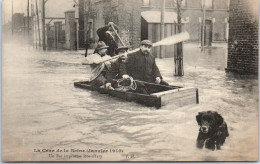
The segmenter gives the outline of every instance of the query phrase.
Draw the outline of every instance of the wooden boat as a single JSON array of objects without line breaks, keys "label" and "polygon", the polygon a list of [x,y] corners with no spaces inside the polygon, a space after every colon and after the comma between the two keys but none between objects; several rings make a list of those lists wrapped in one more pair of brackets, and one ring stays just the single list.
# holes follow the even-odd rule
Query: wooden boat
[{"label": "wooden boat", "polygon": [[143,83],[149,91],[151,94],[149,95],[137,93],[130,92],[126,92],[119,90],[112,90],[104,88],[94,88],[94,87],[90,85],[88,81],[82,81],[80,82],[74,82],[74,86],[77,87],[85,89],[97,91],[104,94],[108,94],[115,97],[128,101],[134,101],[141,104],[151,107],[154,107],[159,108],[169,103],[172,103],[179,107],[190,104],[198,104],[199,102],[198,88],[186,88],[178,86],[167,86],[156,84],[144,82]]}]

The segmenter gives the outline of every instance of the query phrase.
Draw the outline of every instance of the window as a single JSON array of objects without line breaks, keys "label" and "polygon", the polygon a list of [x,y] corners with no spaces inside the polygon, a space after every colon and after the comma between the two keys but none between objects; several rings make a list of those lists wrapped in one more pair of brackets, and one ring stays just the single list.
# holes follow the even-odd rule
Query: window
[{"label": "window", "polygon": [[202,6],[205,1],[205,8],[208,9],[212,9],[213,7],[213,0],[202,0]]},{"label": "window", "polygon": [[170,7],[177,7],[177,1],[179,1],[180,2],[181,1],[181,7],[183,7],[181,8],[186,7],[186,0],[179,0],[174,0],[174,3],[170,5],[172,6]]},{"label": "window", "polygon": [[84,1],[84,10],[88,12],[89,7],[88,4],[89,6],[88,2]]},{"label": "window", "polygon": [[186,7],[186,0],[182,0],[182,4],[181,5],[182,7]]},{"label": "window", "polygon": [[230,5],[230,0],[225,1],[227,2],[227,9],[229,9]]},{"label": "window", "polygon": [[150,6],[150,0],[143,0],[143,6]]}]

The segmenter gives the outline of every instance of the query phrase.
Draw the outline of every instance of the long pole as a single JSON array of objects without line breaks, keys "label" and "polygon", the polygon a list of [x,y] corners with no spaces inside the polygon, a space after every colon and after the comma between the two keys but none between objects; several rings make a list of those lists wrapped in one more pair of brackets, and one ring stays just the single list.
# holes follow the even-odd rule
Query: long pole
[{"label": "long pole", "polygon": [[205,37],[205,0],[203,0],[203,13],[202,28],[202,33],[201,37],[202,35],[201,44],[201,51],[205,50],[204,49]]},{"label": "long pole", "polygon": [[27,25],[28,29],[28,40],[29,38],[29,0],[28,0],[27,13],[27,21],[28,25],[27,23],[28,27]]},{"label": "long pole", "polygon": [[33,24],[34,28],[34,45],[37,50],[37,32],[36,23],[36,19],[35,14],[33,18],[34,22],[34,26]]},{"label": "long pole", "polygon": [[41,45],[40,29],[39,20],[38,8],[38,4],[37,1],[39,0],[35,0],[36,2],[36,13],[37,19],[36,17],[37,21],[38,29],[38,34],[39,38],[38,36],[39,42],[39,46],[38,47],[42,46]]},{"label": "long pole", "polygon": [[[182,76],[184,75],[183,64],[183,47],[182,42],[181,42],[177,44],[177,58],[175,63],[176,63],[175,67],[175,71],[178,71],[174,73],[178,76]],[[178,26],[177,24],[178,33],[181,33],[182,32],[181,15],[181,6],[182,0],[177,0],[177,16]]]},{"label": "long pole", "polygon": [[[164,24],[165,10],[165,0],[162,0],[161,7],[161,22],[160,26],[161,24],[160,31],[160,40],[163,40],[164,38]],[[164,51],[164,47],[162,46],[160,46],[160,56],[158,57],[162,58]]]},{"label": "long pole", "polygon": [[[152,47],[155,47],[163,45],[170,45],[178,43],[185,41],[189,39],[189,34],[187,32],[183,32],[181,33],[180,33],[176,35],[171,36],[160,41],[158,41],[155,43],[153,43]],[[120,57],[123,55],[115,55],[117,56],[113,56],[113,57],[103,61],[101,62],[103,63],[107,61],[115,59]],[[129,55],[133,53],[134,52],[135,52],[140,48],[137,48],[128,52]],[[89,64],[84,64],[87,65]]]},{"label": "long pole", "polygon": [[90,36],[89,32],[90,34],[90,25],[89,21],[90,17],[90,0],[88,3],[88,10],[84,9],[84,11],[86,14],[86,22],[87,26],[86,31],[87,31],[85,35],[86,35],[86,40],[85,47],[86,45],[85,49],[86,47],[85,56],[86,58],[88,54],[89,44],[90,46],[89,40]]},{"label": "long pole", "polygon": [[45,0],[42,0],[42,39],[43,51],[47,50],[46,49],[46,45],[45,34]]},{"label": "long pole", "polygon": [[13,30],[14,32],[13,27],[13,0],[12,1],[12,19],[11,17],[12,21],[12,24],[11,22],[12,28],[12,36],[13,34]]},{"label": "long pole", "polygon": [[115,33],[118,38],[123,46],[125,46],[125,45],[122,40],[113,26],[114,25],[111,25],[112,29]]}]

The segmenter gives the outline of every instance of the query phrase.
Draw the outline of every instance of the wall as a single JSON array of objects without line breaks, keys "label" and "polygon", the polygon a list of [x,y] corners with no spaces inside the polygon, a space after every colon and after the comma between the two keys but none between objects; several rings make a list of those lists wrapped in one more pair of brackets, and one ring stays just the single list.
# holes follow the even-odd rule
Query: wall
[{"label": "wall", "polygon": [[[229,0],[213,0],[213,8],[211,9],[207,9],[206,12],[206,19],[212,20],[213,18],[215,19],[215,23],[213,23],[213,42],[222,42],[227,40],[226,36],[226,32],[227,22],[224,21],[228,18],[229,13],[228,8]],[[182,12],[182,17],[186,18],[187,16],[189,19],[189,23],[184,24],[184,30],[188,32],[190,35],[190,41],[198,41],[198,43],[201,39],[201,22],[199,22],[199,19],[203,17],[202,4],[202,0],[187,0],[183,3]],[[161,3],[161,1],[155,0],[150,0],[150,6],[142,6],[142,11],[150,11],[155,10],[160,11]],[[173,0],[166,0],[166,11],[172,11],[177,12],[176,9],[176,5]]]},{"label": "wall", "polygon": [[[95,23],[95,30],[93,30],[93,33],[96,34],[96,30],[101,27],[105,25],[109,22],[113,22],[118,25],[119,29],[118,33],[119,35],[122,39],[125,45],[129,46],[131,48],[136,48],[140,46],[141,34],[141,9],[142,1],[140,0],[130,0],[132,1],[126,0],[101,0],[95,3],[96,12]],[[98,38],[96,35],[95,39],[97,42]]]},{"label": "wall", "polygon": [[126,0],[119,0],[118,20],[118,24],[120,31],[120,35],[124,41],[125,44],[132,48],[136,48],[140,46],[141,36],[141,9],[142,1],[140,0],[130,0],[132,1]]},{"label": "wall", "polygon": [[[61,0],[49,1],[44,0],[46,1],[45,5],[45,9],[46,37],[46,41],[49,49],[55,48],[54,44],[52,41],[48,44],[48,36],[51,41],[54,37],[49,37],[52,35],[50,31],[54,31],[54,27],[51,29],[47,29],[47,26],[54,26],[54,22],[57,21],[62,21],[62,23],[64,23],[64,19],[65,17],[64,12],[68,10],[71,10],[76,13],[74,17],[74,23],[75,21],[75,16],[78,17],[78,6],[73,7],[75,3],[74,1],[70,0]],[[34,0],[32,1],[31,2],[32,6],[31,11],[33,11],[36,15],[37,10],[36,6],[36,2],[37,2],[39,17],[39,28],[36,20],[36,16],[33,17],[33,22],[34,26],[33,29],[34,33],[33,35],[34,41],[34,45],[38,47],[41,47],[42,41],[43,36],[42,35],[42,8],[43,0]],[[66,45],[66,49],[76,50],[75,42],[74,40],[73,46],[75,46],[71,48],[69,44],[69,39],[67,39]],[[69,30],[67,29],[66,33],[66,38],[70,37],[68,33],[67,33]],[[63,45],[61,45],[57,48],[63,47]],[[47,33],[47,30],[49,30],[49,33]],[[75,27],[74,30],[76,30]],[[76,38],[76,37],[77,36],[73,37]]]},{"label": "wall", "polygon": [[258,18],[258,0],[249,0],[251,1],[243,0],[231,0],[230,3],[229,31],[228,50],[228,54],[227,71],[237,72],[241,74],[258,74]]},{"label": "wall", "polygon": [[65,12],[65,49],[72,50],[77,50],[76,32],[76,30],[75,15],[75,11],[72,11],[70,10]]},{"label": "wall", "polygon": [[77,1],[79,2],[79,6],[81,7],[78,7],[79,18],[78,23],[78,43],[79,41],[78,45],[80,49],[84,49],[85,47],[85,41],[84,26],[84,1],[82,0]]}]

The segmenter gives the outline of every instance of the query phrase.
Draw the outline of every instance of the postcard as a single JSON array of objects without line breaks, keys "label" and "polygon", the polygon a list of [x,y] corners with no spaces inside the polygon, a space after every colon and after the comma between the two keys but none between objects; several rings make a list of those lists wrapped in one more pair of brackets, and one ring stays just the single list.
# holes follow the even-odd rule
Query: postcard
[{"label": "postcard", "polygon": [[230,161],[258,161],[258,106],[259,102],[258,93],[258,27],[259,21],[257,0],[183,0],[31,0],[2,0],[2,150],[2,162],[75,162],[79,161],[148,162],[213,161],[217,162]]}]

